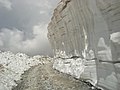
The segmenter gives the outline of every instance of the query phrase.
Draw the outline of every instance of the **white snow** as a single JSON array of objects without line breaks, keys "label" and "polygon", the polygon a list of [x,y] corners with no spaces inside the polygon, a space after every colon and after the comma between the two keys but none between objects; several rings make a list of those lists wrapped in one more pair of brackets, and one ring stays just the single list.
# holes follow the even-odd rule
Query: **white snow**
[{"label": "white snow", "polygon": [[[63,73],[65,73],[77,78],[80,78],[88,80],[90,82],[95,85],[97,82],[96,67],[96,65],[95,60],[88,60],[80,58],[70,58],[70,57],[66,55],[64,51],[60,51],[58,49],[56,55],[54,59],[55,59],[54,61],[53,68]],[[94,58],[94,52],[93,54],[92,50],[89,51],[90,54],[88,55],[83,55],[87,57],[84,57],[88,59],[89,57],[90,59]],[[87,53],[82,53],[85,54]]]},{"label": "white snow", "polygon": [[25,73],[23,72],[27,70],[32,66],[34,66],[39,64],[43,64],[44,62],[43,57],[38,55],[39,56],[30,57],[26,55],[21,53],[13,54],[14,53],[7,51],[9,52],[0,52],[0,90],[11,90],[12,86],[16,86],[17,84],[14,82],[21,79],[21,74]]},{"label": "white snow", "polygon": [[53,68],[63,73],[65,73],[73,76],[77,78],[80,78],[81,73],[83,72],[85,67],[84,64],[84,60],[80,59],[82,58],[75,58],[77,59],[68,58],[71,56],[67,56],[65,52],[65,51],[56,50],[56,56],[54,57],[55,61],[54,60]]},{"label": "white snow", "polygon": [[120,32],[115,32],[117,33],[113,33],[109,36],[111,36],[110,39],[114,42],[120,44]]},{"label": "white snow", "polygon": [[64,59],[66,60],[59,58],[57,59],[56,59],[53,65],[53,68],[60,71],[60,72],[69,74],[76,77],[76,78],[80,78],[81,73],[84,71],[85,65],[84,67],[84,62],[81,58],[75,59],[77,60],[73,59]]}]

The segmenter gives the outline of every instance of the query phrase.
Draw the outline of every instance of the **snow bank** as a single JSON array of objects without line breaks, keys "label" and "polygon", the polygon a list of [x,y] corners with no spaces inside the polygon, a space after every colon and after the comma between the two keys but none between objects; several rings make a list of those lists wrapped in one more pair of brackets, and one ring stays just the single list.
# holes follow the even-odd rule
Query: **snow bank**
[{"label": "snow bank", "polygon": [[44,63],[43,56],[39,56],[38,54],[38,56],[30,57],[26,55],[21,53],[13,54],[14,53],[7,51],[9,52],[0,52],[0,90],[11,90],[12,86],[16,86],[16,84],[17,86],[16,81],[21,79],[21,74],[25,73],[23,72],[27,70],[32,66],[36,66],[34,65],[42,64]]}]

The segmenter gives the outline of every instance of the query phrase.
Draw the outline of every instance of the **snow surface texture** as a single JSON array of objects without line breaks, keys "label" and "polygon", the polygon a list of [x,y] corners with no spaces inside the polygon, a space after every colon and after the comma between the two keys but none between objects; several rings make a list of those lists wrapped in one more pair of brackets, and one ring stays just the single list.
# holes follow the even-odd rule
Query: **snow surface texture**
[{"label": "snow surface texture", "polygon": [[[75,58],[71,58],[66,55],[64,51],[58,51],[60,52],[56,52],[56,56],[54,57],[55,61],[54,60],[53,68],[63,73],[65,73],[73,76],[74,77],[79,79],[80,78],[84,79],[90,82],[94,85],[97,83],[96,68],[95,60],[88,60],[77,57]],[[87,55],[83,55],[85,56]],[[86,58],[88,57],[84,57]]]},{"label": "snow surface texture", "polygon": [[81,73],[83,72],[85,67],[84,64],[84,60],[83,60],[80,58],[75,59],[77,60],[69,58],[70,57],[66,55],[64,51],[60,51],[56,50],[56,54],[55,59],[53,66],[53,68],[60,71],[60,72],[69,74],[78,78],[80,78]]},{"label": "snow surface texture", "polygon": [[64,60],[60,58],[59,58],[57,59],[56,59],[53,65],[53,68],[59,70],[61,72],[69,74],[78,78],[80,78],[81,73],[83,72],[85,67],[83,63],[84,63],[81,58],[75,59],[77,60],[73,59],[66,59]]},{"label": "snow surface texture", "polygon": [[39,64],[43,64],[44,62],[43,57],[38,55],[38,56],[31,57],[31,58],[28,56],[24,54],[20,53],[14,54],[11,52],[0,52],[0,90],[11,90],[12,86],[17,86],[16,81],[21,79],[21,74],[25,73],[23,72],[27,70],[32,66],[34,66]]}]

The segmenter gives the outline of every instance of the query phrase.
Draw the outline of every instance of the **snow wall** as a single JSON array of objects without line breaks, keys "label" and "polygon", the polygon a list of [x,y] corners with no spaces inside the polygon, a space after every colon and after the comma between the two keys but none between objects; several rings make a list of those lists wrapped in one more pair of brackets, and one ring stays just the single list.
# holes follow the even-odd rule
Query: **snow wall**
[{"label": "snow wall", "polygon": [[119,90],[120,88],[120,0],[61,0],[57,7],[54,11],[53,16],[51,19],[51,21],[48,26],[48,38],[51,44],[55,57],[55,62],[53,66],[53,68],[54,68],[62,72],[70,74],[78,78],[80,78],[91,81],[94,84],[99,87],[100,87],[105,90]]}]

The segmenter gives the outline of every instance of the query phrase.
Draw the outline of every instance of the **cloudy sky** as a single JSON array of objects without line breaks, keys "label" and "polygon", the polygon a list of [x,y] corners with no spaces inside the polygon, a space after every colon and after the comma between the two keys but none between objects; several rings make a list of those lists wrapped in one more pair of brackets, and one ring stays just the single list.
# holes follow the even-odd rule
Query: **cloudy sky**
[{"label": "cloudy sky", "polygon": [[15,53],[17,52],[21,52],[25,53],[29,55],[35,55],[40,54],[47,55],[51,55],[52,52],[51,51],[50,47],[49,42],[47,39],[47,25],[50,21],[50,19],[52,16],[53,11],[57,4],[59,0],[0,0],[0,50],[5,51],[11,51]]}]

